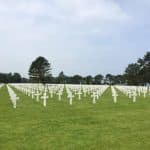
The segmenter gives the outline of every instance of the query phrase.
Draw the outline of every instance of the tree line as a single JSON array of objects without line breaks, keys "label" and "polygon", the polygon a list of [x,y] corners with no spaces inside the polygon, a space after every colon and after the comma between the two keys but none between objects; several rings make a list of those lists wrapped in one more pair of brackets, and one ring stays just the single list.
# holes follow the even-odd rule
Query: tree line
[{"label": "tree line", "polygon": [[78,75],[70,76],[66,75],[62,70],[57,77],[54,77],[51,73],[51,65],[47,59],[41,56],[36,58],[31,64],[29,70],[28,75],[29,73],[29,79],[24,78],[18,73],[7,73],[9,74],[0,73],[0,83],[46,83],[65,84],[107,84],[112,85],[116,84],[131,85],[145,85],[150,83],[150,52],[147,52],[144,56],[143,58],[138,58],[137,62],[129,64],[125,70],[123,74],[118,75],[108,74],[104,76],[102,74],[98,74],[94,76],[89,75],[84,77],[80,75]]},{"label": "tree line", "polygon": [[0,73],[0,83],[24,83],[29,82],[29,80],[25,78],[21,77],[22,76],[18,73]]}]

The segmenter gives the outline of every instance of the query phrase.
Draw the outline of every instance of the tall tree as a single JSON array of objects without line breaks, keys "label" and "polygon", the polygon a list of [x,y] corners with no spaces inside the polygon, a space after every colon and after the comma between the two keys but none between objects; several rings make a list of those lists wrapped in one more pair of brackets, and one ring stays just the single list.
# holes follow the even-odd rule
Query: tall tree
[{"label": "tall tree", "polygon": [[123,75],[115,75],[114,78],[114,84],[126,84],[125,80],[125,76]]},{"label": "tall tree", "polygon": [[37,59],[33,61],[29,69],[29,76],[31,81],[34,82],[44,83],[48,80],[46,79],[52,75],[50,73],[51,69],[51,65],[46,58],[39,56],[41,57],[35,58]]},{"label": "tall tree", "polygon": [[85,77],[86,84],[92,84],[93,82],[93,77],[90,75],[89,75]]},{"label": "tall tree", "polygon": [[145,83],[150,83],[150,52],[147,52],[145,56],[141,59],[138,60],[138,63],[140,67],[140,71],[139,74],[141,80],[142,78],[142,82]]},{"label": "tall tree", "polygon": [[[0,83],[20,83],[25,81],[21,79],[23,79],[19,73],[0,73]],[[28,81],[27,78],[26,81]]]},{"label": "tall tree", "polygon": [[72,78],[72,82],[75,84],[78,84],[82,83],[82,78],[83,80],[82,76],[78,75],[74,75]]},{"label": "tall tree", "polygon": [[140,70],[140,66],[136,63],[132,63],[134,64],[129,64],[125,71],[125,76],[126,80],[129,85],[138,85],[140,82],[139,74]]},{"label": "tall tree", "polygon": [[107,74],[105,77],[105,81],[106,83],[112,85],[110,84],[114,84],[114,75],[111,74]]},{"label": "tall tree", "polygon": [[18,73],[14,73],[12,77],[13,82],[16,83],[21,83],[22,79],[20,74]]},{"label": "tall tree", "polygon": [[66,82],[66,76],[63,71],[61,72],[60,72],[57,78],[57,82],[61,84],[67,83]]},{"label": "tall tree", "polygon": [[104,75],[99,74],[95,76],[94,79],[94,83],[97,84],[102,84],[102,81],[104,77],[102,76]]}]

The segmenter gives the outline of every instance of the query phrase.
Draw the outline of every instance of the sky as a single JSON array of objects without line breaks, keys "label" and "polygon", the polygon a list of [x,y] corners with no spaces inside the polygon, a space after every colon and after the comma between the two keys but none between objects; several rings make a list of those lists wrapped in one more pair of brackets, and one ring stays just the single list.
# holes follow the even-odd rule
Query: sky
[{"label": "sky", "polygon": [[134,63],[139,58],[143,57],[147,50],[149,52],[150,38],[150,0],[68,0],[0,0],[0,72],[19,72],[23,76],[28,77],[28,70],[31,63],[37,56],[43,56],[47,58],[51,64],[52,68],[52,73],[54,76],[63,70],[66,75],[80,74],[84,76],[88,75],[105,74],[109,73],[116,74],[122,74],[129,63]]}]

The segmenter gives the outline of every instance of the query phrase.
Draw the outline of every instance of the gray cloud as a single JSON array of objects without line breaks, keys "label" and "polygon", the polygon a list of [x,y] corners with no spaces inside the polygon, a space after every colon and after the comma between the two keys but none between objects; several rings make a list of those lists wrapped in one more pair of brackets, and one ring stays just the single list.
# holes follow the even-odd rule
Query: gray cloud
[{"label": "gray cloud", "polygon": [[[52,62],[53,72],[55,74],[62,70],[69,74],[79,73],[84,74],[93,74],[101,72],[104,73],[108,72],[117,73],[122,72],[124,68],[130,60],[135,60],[135,58],[140,56],[145,52],[137,52],[137,55],[131,57],[132,48],[134,52],[140,51],[137,47],[135,51],[135,46],[127,39],[135,38],[136,42],[137,37],[132,36],[133,29],[142,18],[135,14],[132,9],[135,7],[132,2],[130,8],[127,1],[126,6],[119,1],[107,0],[20,0],[0,0],[0,38],[1,42],[0,49],[0,71],[5,72],[16,71],[21,73],[26,76],[27,74],[28,68],[32,60],[36,57],[40,55],[47,57]],[[138,5],[136,9],[137,15],[140,11]],[[146,46],[141,44],[139,48],[146,48]],[[146,0],[144,5],[150,6]],[[133,33],[137,33],[137,28]],[[121,57],[122,62],[119,61]]]}]

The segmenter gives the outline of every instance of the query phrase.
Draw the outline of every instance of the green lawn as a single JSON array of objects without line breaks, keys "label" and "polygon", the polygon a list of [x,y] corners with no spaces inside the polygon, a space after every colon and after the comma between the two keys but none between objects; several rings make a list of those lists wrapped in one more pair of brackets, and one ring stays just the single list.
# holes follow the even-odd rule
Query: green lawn
[{"label": "green lawn", "polygon": [[0,150],[150,150],[150,97],[145,98],[138,97],[137,101],[134,105],[127,97],[123,95],[119,92],[118,103],[114,104],[112,100],[110,88],[106,91],[104,95],[100,98],[96,105],[93,105],[90,97],[84,98],[80,101],[76,98],[73,102],[71,107],[66,100],[65,95],[61,102],[57,101],[57,97],[49,100],[46,108],[43,107],[42,102],[38,103],[34,100],[17,91],[18,96],[21,98],[17,103],[17,109],[13,109],[10,99],[9,99],[6,87],[0,88]]}]

